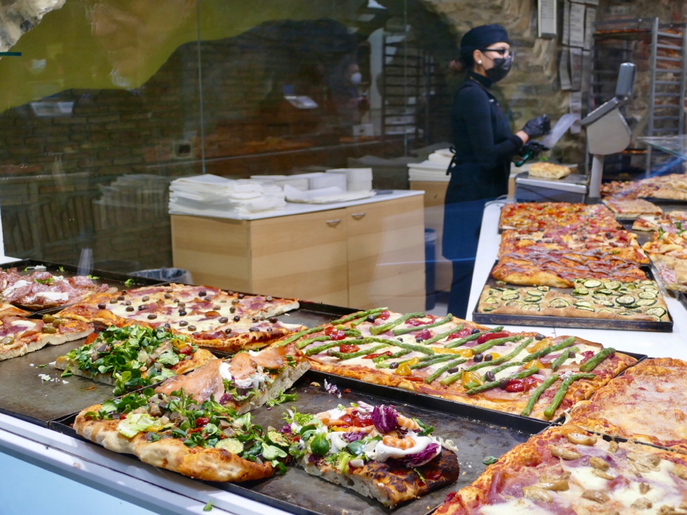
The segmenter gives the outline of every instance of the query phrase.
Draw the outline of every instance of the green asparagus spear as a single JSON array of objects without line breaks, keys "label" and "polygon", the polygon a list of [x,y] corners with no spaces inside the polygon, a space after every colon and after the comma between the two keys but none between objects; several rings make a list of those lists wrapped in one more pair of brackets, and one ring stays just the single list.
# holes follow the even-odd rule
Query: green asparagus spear
[{"label": "green asparagus spear", "polygon": [[562,401],[570,385],[574,382],[580,379],[593,379],[596,374],[587,374],[584,373],[580,374],[573,374],[569,376],[562,382],[551,403],[544,411],[544,415],[547,419],[551,418]]},{"label": "green asparagus spear", "polygon": [[377,351],[381,349],[390,346],[386,344],[382,344],[371,348],[351,353],[331,352],[330,355],[338,358],[342,361],[356,358],[377,352]]},{"label": "green asparagus spear", "polygon": [[314,337],[302,340],[301,341],[296,343],[296,347],[299,349],[302,349],[315,342],[326,341],[330,341],[332,337],[324,335],[326,336],[322,336]]},{"label": "green asparagus spear", "polygon": [[552,370],[555,371],[562,366],[565,361],[570,357],[571,353],[575,353],[579,352],[579,348],[575,346],[569,348],[564,350],[564,352],[553,361],[552,366]]},{"label": "green asparagus spear", "polygon": [[426,329],[428,329],[442,325],[443,325],[451,321],[453,317],[450,313],[445,318],[438,320],[433,323],[425,325],[413,327],[394,329],[392,333],[396,336],[399,336],[405,334]]},{"label": "green asparagus spear", "polygon": [[501,345],[508,342],[513,341],[518,341],[522,339],[522,336],[510,336],[508,337],[498,338],[490,340],[480,345],[478,345],[472,348],[473,354],[483,353],[487,350],[495,346]]},{"label": "green asparagus spear", "polygon": [[467,371],[471,371],[483,368],[490,366],[494,366],[499,365],[506,362],[515,357],[531,343],[532,338],[528,338],[523,341],[510,353],[506,355],[500,357],[491,361],[485,361],[471,366],[465,369]]},{"label": "green asparagus spear", "polygon": [[559,379],[558,374],[553,374],[544,381],[540,386],[535,389],[530,398],[526,406],[521,413],[522,416],[529,416],[531,412],[539,398],[543,393],[546,390],[555,382]]},{"label": "green asparagus spear", "polygon": [[374,335],[378,335],[382,333],[386,332],[412,318],[424,317],[425,313],[418,312],[406,314],[395,320],[378,326],[370,326],[370,333]]},{"label": "green asparagus spear", "polygon": [[[496,380],[476,387],[466,391],[467,395],[473,395],[479,393],[498,387],[502,380]],[[533,366],[532,368],[521,371],[514,374],[503,379],[502,381],[507,382],[512,380],[521,379],[537,373],[539,372],[539,368]]]},{"label": "green asparagus spear", "polygon": [[604,359],[610,355],[615,354],[616,350],[610,347],[602,350],[580,366],[580,372],[590,372],[594,370]]},{"label": "green asparagus spear", "polygon": [[484,332],[473,334],[468,336],[451,342],[444,346],[447,348],[454,348],[462,345],[470,341],[476,340],[483,334],[494,332],[498,332],[502,330],[504,326],[499,326]]},{"label": "green asparagus spear", "polygon": [[430,384],[445,372],[461,364],[466,362],[468,360],[465,358],[461,358],[451,362],[438,369],[425,379],[425,384]]},{"label": "green asparagus spear", "polygon": [[527,363],[552,352],[556,352],[570,346],[574,344],[576,340],[576,338],[572,336],[555,345],[551,345],[533,353],[523,359],[523,362]]},{"label": "green asparagus spear", "polygon": [[357,312],[343,317],[339,319],[332,321],[331,324],[334,325],[341,324],[353,320],[367,317],[367,316],[376,314],[387,309],[385,306],[381,308],[376,308],[361,312]]},{"label": "green asparagus spear", "polygon": [[[278,346],[284,346],[290,343],[299,339],[303,336],[317,332],[322,330],[323,328],[322,326],[318,326],[312,328],[301,331],[292,335],[278,344]],[[301,348],[303,347],[298,347]]]},{"label": "green asparagus spear", "polygon": [[436,356],[431,359],[423,360],[420,357],[420,363],[410,366],[410,369],[420,369],[425,368],[432,365],[455,359],[455,355],[447,354],[442,354]]},{"label": "green asparagus spear", "polygon": [[449,336],[454,333],[459,332],[463,329],[464,325],[460,323],[460,325],[453,329],[448,331],[432,337],[422,342],[425,345],[429,345],[437,342]]}]

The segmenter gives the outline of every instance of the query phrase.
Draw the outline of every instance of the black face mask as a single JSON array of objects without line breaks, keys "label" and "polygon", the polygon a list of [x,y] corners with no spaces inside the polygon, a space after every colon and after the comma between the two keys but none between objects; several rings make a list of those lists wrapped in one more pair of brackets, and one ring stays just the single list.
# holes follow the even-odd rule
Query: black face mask
[{"label": "black face mask", "polygon": [[485,73],[488,79],[489,79],[493,82],[497,82],[503,79],[507,76],[510,71],[512,63],[512,57],[506,58],[497,58],[493,59],[494,66],[491,69],[485,70]]}]

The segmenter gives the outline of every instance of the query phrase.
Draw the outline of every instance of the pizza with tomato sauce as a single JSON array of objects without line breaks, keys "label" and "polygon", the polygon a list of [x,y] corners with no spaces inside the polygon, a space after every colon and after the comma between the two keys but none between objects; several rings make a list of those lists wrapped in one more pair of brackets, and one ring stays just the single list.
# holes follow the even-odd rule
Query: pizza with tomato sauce
[{"label": "pizza with tomato sauce", "polygon": [[552,427],[520,444],[504,455],[469,486],[448,495],[443,505],[436,511],[435,515],[477,515],[526,514],[547,515],[680,514],[687,508],[687,457],[683,454],[658,449],[645,445],[607,441],[571,423],[558,427]]},{"label": "pizza with tomato sauce", "polygon": [[233,353],[243,349],[253,349],[263,347],[273,340],[289,334],[302,326],[280,322],[275,316],[299,307],[298,301],[294,299],[285,299],[231,292],[212,287],[171,284],[171,285],[145,287],[113,293],[104,293],[93,295],[85,301],[68,307],[59,314],[63,317],[121,327],[133,324],[154,328],[162,327],[174,333],[187,336],[198,346]]},{"label": "pizza with tomato sauce", "polygon": [[312,369],[376,384],[401,388],[464,403],[547,420],[554,419],[579,401],[584,399],[637,360],[609,348],[574,337],[548,338],[535,332],[514,333],[500,328],[490,329],[448,315],[442,318],[422,313],[397,314],[378,308],[353,314],[326,325],[302,331],[274,344],[282,346],[292,343],[310,357]]},{"label": "pizza with tomato sauce", "polygon": [[605,229],[622,229],[621,225],[616,221],[614,215],[607,207],[600,204],[592,205],[568,203],[510,203],[503,206],[500,217],[499,229],[503,230],[510,229],[526,232],[534,232],[549,229],[555,229],[561,227],[581,227]]},{"label": "pizza with tomato sauce", "polygon": [[93,332],[93,326],[84,322],[59,318],[52,315],[46,315],[41,319],[30,319],[18,316],[8,316],[0,317],[0,361],[17,357],[36,351],[48,345],[59,345],[86,337]]}]

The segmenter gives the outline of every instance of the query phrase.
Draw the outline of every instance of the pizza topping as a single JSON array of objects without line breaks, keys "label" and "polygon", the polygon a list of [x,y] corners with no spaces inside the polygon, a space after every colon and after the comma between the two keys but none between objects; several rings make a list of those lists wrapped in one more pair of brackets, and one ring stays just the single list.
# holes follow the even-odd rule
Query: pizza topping
[{"label": "pizza topping", "polygon": [[571,432],[573,433],[566,433],[566,436],[569,441],[574,444],[579,445],[593,446],[597,442],[597,438],[591,435],[579,433]]},{"label": "pizza topping", "polygon": [[565,460],[577,460],[581,458],[581,454],[578,452],[572,449],[555,445],[550,445],[549,449],[552,455],[561,458]]},{"label": "pizza topping", "polygon": [[553,496],[545,490],[537,486],[529,486],[522,489],[524,497],[533,501],[538,502],[542,502],[551,503],[553,500]]},{"label": "pizza topping", "polygon": [[597,490],[586,490],[581,494],[582,498],[586,499],[602,504],[607,502],[611,499],[606,494]]}]

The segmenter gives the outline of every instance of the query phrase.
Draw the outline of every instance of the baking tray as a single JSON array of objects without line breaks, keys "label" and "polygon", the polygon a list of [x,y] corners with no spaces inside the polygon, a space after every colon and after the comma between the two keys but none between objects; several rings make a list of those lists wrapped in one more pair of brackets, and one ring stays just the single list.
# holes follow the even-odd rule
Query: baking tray
[{"label": "baking tray", "polygon": [[[548,327],[624,330],[656,332],[673,332],[673,318],[669,311],[670,322],[632,320],[595,319],[589,318],[520,315],[516,314],[478,313],[479,299],[472,313],[472,319],[475,323],[500,325],[541,326]],[[640,266],[649,279],[656,281],[650,266]],[[496,286],[496,282],[490,273],[484,286]],[[550,289],[560,291],[573,289],[553,288]],[[483,288],[480,292],[480,299],[483,292]]]},{"label": "baking tray", "polygon": [[[120,290],[125,289],[129,289],[142,286],[167,284],[166,281],[134,276],[115,272],[93,269],[89,274],[99,278],[93,281],[98,284],[107,284]],[[24,273],[25,268],[30,267],[45,266],[47,272],[62,275],[68,277],[76,276],[78,271],[78,267],[72,265],[68,265],[32,259],[23,260],[7,264],[2,266],[3,270],[17,268],[20,274]],[[55,313],[67,307],[68,305],[58,307],[35,310],[26,310],[38,315]],[[132,280],[132,284],[129,286],[124,285],[126,280]],[[34,271],[30,270],[27,274]]]},{"label": "baking tray", "polygon": [[[550,425],[546,422],[524,419],[527,423],[519,426],[520,420],[506,417],[495,419],[489,410],[444,401],[446,409],[441,409],[441,399],[436,399],[437,403],[428,405],[424,396],[406,396],[403,391],[384,387],[380,390],[369,384],[310,371],[296,384],[299,400],[269,409],[263,407],[253,412],[255,422],[265,428],[272,426],[277,428],[283,425],[282,415],[290,406],[302,411],[317,412],[332,409],[340,403],[363,401],[373,404],[392,403],[404,414],[419,418],[435,427],[435,435],[453,440],[458,450],[461,472],[457,482],[392,510],[385,508],[378,502],[361,496],[350,490],[309,475],[299,468],[289,467],[286,474],[261,481],[240,484],[222,483],[207,483],[216,487],[298,515],[342,515],[346,514],[381,515],[392,513],[399,515],[425,515],[441,505],[447,493],[472,483],[485,470],[484,457],[499,456]],[[52,429],[79,438],[71,427],[76,413],[50,423]],[[340,400],[323,389],[324,379],[331,381],[344,393]],[[148,466],[135,460],[142,467]]]},{"label": "baking tray", "polygon": [[325,324],[349,314],[364,310],[335,306],[309,301],[299,301],[299,309],[277,316],[284,323],[300,324],[310,328]]},{"label": "baking tray", "polygon": [[[112,397],[113,386],[95,382],[89,379],[75,376],[61,378],[62,371],[50,365],[58,357],[84,344],[85,338],[64,344],[55,346],[49,345],[38,351],[0,362],[0,412],[46,427],[49,421],[69,414]],[[43,374],[49,376],[50,380],[45,381],[39,376]],[[45,364],[44,368],[38,367]]]}]

